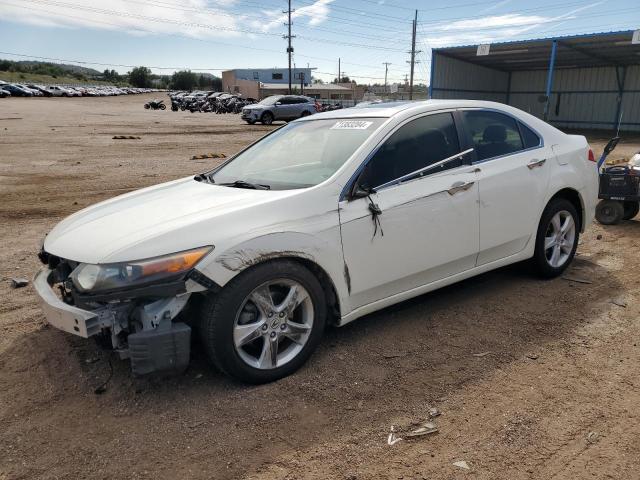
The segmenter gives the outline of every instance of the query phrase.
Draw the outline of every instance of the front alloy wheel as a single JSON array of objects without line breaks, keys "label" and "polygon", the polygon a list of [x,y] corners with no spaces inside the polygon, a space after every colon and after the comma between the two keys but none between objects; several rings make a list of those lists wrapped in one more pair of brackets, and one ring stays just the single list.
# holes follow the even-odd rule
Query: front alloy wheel
[{"label": "front alloy wheel", "polygon": [[305,363],[320,342],[324,329],[326,313],[326,300],[323,288],[316,276],[302,264],[292,260],[283,260],[265,262],[245,270],[232,280],[217,294],[208,296],[200,307],[199,336],[212,363],[220,370],[242,381],[250,383],[264,383],[276,380],[292,373]]},{"label": "front alloy wheel", "polygon": [[265,283],[255,289],[244,301],[236,315],[234,329],[234,345],[239,356],[246,364],[259,369],[271,369],[283,366],[297,356],[307,343],[313,326],[313,303],[308,292],[300,283],[287,279],[279,279]]}]

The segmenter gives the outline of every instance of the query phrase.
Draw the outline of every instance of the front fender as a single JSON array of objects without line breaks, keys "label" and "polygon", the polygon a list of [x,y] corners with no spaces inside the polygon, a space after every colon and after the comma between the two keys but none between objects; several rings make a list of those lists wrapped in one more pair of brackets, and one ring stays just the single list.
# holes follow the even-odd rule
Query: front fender
[{"label": "front fender", "polygon": [[323,236],[292,232],[270,233],[251,239],[222,251],[214,251],[196,268],[202,273],[222,287],[243,271],[262,262],[279,258],[298,258],[312,262],[324,271],[332,282],[338,298],[342,314],[347,313],[348,291],[348,276],[343,259],[343,255],[338,231],[329,239]]}]

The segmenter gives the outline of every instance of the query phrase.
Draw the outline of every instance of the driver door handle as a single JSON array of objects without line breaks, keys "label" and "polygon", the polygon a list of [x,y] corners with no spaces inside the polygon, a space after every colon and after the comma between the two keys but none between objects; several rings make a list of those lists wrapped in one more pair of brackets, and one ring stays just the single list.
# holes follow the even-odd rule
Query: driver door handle
[{"label": "driver door handle", "polygon": [[531,170],[535,168],[540,167],[544,165],[546,161],[546,159],[542,159],[540,160],[534,160],[530,161],[527,165],[527,167]]},{"label": "driver door handle", "polygon": [[459,181],[461,182],[456,182],[446,191],[452,196],[459,192],[465,191],[469,189],[473,186],[475,182],[471,181],[472,182],[463,182]]}]

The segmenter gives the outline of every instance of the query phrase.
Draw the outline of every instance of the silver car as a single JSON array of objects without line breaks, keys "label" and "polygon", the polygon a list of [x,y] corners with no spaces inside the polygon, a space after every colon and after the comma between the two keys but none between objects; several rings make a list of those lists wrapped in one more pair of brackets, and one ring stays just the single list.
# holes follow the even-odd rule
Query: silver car
[{"label": "silver car", "polygon": [[250,124],[254,124],[259,121],[263,124],[268,125],[277,120],[283,120],[287,121],[310,115],[316,113],[316,104],[314,99],[306,96],[288,95],[274,95],[266,98],[257,104],[253,104],[243,108],[241,118]]}]

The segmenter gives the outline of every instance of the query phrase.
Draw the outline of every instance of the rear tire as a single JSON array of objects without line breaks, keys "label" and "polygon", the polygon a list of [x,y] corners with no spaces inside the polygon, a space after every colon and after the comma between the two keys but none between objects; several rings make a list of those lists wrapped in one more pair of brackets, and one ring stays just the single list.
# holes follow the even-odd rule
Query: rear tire
[{"label": "rear tire", "polygon": [[640,203],[633,201],[625,201],[623,205],[623,209],[624,211],[623,216],[623,220],[630,220],[634,218],[640,211]]},{"label": "rear tire", "polygon": [[257,122],[254,120],[247,120],[246,123],[250,125],[253,125]]},{"label": "rear tire", "polygon": [[[201,305],[199,315],[200,338],[213,365],[223,372],[241,381],[256,384],[271,382],[291,374],[306,362],[320,342],[324,330],[326,315],[326,301],[323,289],[318,280],[309,270],[297,262],[288,260],[277,260],[263,263],[244,271],[228,283],[217,295],[208,297]],[[291,305],[291,310],[282,311],[283,305]]]},{"label": "rear tire", "polygon": [[164,110],[166,109],[166,105],[162,104],[159,106],[160,110]]},{"label": "rear tire", "polygon": [[301,115],[301,118],[311,115],[311,112],[307,111],[303,111]]},{"label": "rear tire", "polygon": [[595,215],[598,222],[604,225],[614,225],[620,223],[624,216],[624,207],[622,202],[614,200],[601,200],[596,207],[596,211]]},{"label": "rear tire", "polygon": [[562,198],[556,198],[549,203],[543,213],[537,230],[535,252],[532,260],[535,268],[539,275],[544,278],[553,278],[562,274],[571,263],[575,255],[579,239],[579,227],[580,223],[577,211],[572,203]]},{"label": "rear tire", "polygon": [[261,123],[265,125],[270,125],[273,123],[274,119],[274,118],[273,114],[269,112],[265,112],[261,117]]}]

